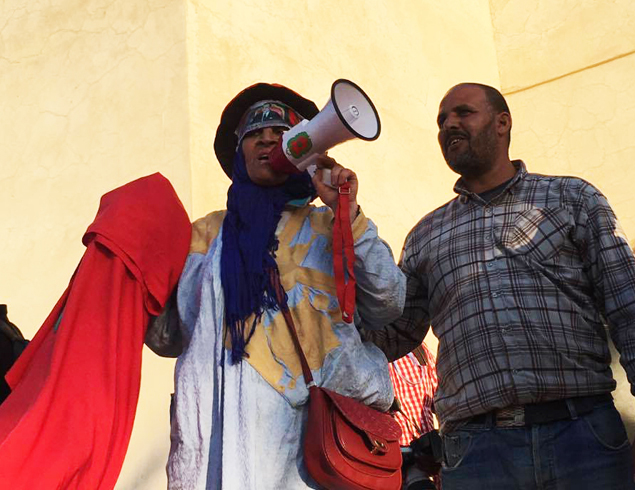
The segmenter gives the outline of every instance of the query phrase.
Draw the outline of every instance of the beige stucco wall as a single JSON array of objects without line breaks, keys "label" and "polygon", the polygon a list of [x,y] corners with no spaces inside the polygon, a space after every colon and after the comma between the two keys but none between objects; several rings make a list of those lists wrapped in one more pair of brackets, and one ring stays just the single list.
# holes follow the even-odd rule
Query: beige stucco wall
[{"label": "beige stucco wall", "polygon": [[[491,11],[502,89],[510,104],[514,120],[512,155],[525,160],[533,172],[579,176],[593,183],[608,197],[628,237],[635,241],[635,194],[632,187],[635,182],[635,144],[632,136],[635,132],[635,5],[631,0],[593,1],[527,2],[523,0],[491,0]],[[617,364],[617,353],[613,350],[613,369],[618,382],[615,402],[626,420],[630,435],[635,435],[635,404],[622,368]]]},{"label": "beige stucco wall", "polygon": [[556,1],[490,0],[493,25],[499,62],[499,69],[503,91],[510,92],[544,83],[632,53],[635,45],[635,18],[633,14],[634,6],[632,0],[560,0]]},{"label": "beige stucco wall", "polygon": [[0,42],[0,183],[0,226],[2,230],[0,245],[0,296],[9,304],[12,317],[29,332],[36,327],[61,293],[83,251],[81,235],[96,213],[99,197],[109,189],[143,175],[160,170],[172,181],[189,209],[190,203],[188,162],[187,87],[183,6],[171,1],[100,1],[60,0],[36,7],[35,2],[9,0],[2,3]]}]

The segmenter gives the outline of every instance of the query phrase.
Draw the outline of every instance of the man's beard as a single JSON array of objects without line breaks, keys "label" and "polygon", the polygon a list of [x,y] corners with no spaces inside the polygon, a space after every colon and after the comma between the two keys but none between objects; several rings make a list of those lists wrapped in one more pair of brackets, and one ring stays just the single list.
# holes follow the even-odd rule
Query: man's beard
[{"label": "man's beard", "polygon": [[444,152],[444,156],[449,167],[456,173],[468,179],[478,178],[488,172],[493,166],[496,153],[497,142],[494,130],[494,119],[477,134],[465,140],[467,146],[466,150],[450,158]]}]

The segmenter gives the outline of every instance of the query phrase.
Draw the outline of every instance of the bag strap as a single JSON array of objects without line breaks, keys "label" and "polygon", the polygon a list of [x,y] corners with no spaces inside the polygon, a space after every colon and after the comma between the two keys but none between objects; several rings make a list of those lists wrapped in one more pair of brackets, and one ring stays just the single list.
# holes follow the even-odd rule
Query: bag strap
[{"label": "bag strap", "polygon": [[420,435],[424,434],[423,433],[422,427],[402,409],[402,404],[396,393],[394,393],[394,399],[397,403],[396,404],[396,412],[400,413],[405,419],[409,423],[414,427],[416,432]]},{"label": "bag strap", "polygon": [[271,283],[274,288],[279,306],[290,332],[294,346],[299,356],[305,382],[308,388],[315,385],[312,374],[298,337],[294,322],[287,304],[284,290],[280,282],[279,271],[276,269],[270,269],[270,277]]},{"label": "bag strap", "polygon": [[426,353],[421,344],[419,346],[415,348],[412,352],[412,353],[421,365],[422,366],[427,366],[428,362],[428,358]]},{"label": "bag strap", "polygon": [[[333,232],[333,263],[337,294],[343,319],[347,323],[352,323],[355,307],[355,291],[356,281],[354,271],[355,256],[351,222],[350,217],[350,183],[346,182],[339,187],[338,205],[336,211]],[[348,274],[348,282],[344,271],[345,267]]]},{"label": "bag strap", "polygon": [[[396,411],[400,413],[406,420],[408,422],[414,427],[416,432],[421,435],[424,434],[422,427],[419,423],[407,414],[402,408],[403,405],[400,400],[396,391],[394,393],[394,398],[397,403],[397,407]],[[415,357],[419,363],[423,366],[427,365],[428,361],[427,356],[424,349],[420,345],[411,352]],[[395,366],[392,367],[398,372],[398,376],[402,377],[403,375],[399,373],[399,369]]]},{"label": "bag strap", "polygon": [[[352,323],[355,308],[356,296],[355,288],[356,282],[354,271],[355,256],[351,222],[350,217],[350,184],[347,182],[339,187],[338,205],[335,215],[335,221],[333,231],[333,246],[334,272],[338,299],[342,313],[343,320],[348,323]],[[300,359],[303,375],[308,388],[315,385],[312,374],[299,340],[293,319],[287,304],[284,290],[280,282],[279,271],[275,269],[270,269],[270,279],[276,293],[278,304],[288,327],[295,347]],[[348,282],[344,271],[345,267],[348,274]]]}]

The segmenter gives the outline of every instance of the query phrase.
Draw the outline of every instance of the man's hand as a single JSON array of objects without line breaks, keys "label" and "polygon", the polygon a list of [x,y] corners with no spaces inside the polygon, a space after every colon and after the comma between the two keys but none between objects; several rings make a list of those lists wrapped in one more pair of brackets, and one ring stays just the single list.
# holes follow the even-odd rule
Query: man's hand
[{"label": "man's hand", "polygon": [[[313,179],[313,183],[321,200],[335,212],[337,208],[339,195],[338,187],[346,182],[350,184],[350,192],[349,196],[350,202],[350,218],[352,223],[357,215],[358,206],[356,198],[358,189],[358,182],[356,174],[351,170],[346,168],[339,164],[332,158],[326,155],[319,155],[316,159],[316,165],[318,169]],[[322,177],[323,169],[331,169],[331,187],[323,183]]]}]

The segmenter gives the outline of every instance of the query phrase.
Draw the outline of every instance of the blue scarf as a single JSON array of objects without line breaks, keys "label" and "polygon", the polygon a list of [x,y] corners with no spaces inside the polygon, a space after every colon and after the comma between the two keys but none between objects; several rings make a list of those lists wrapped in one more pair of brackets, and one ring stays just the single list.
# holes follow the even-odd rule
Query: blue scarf
[{"label": "blue scarf", "polygon": [[[254,184],[247,174],[243,152],[239,148],[234,157],[232,184],[228,190],[227,211],[223,224],[221,263],[221,281],[224,293],[226,335],[228,331],[231,338],[231,364],[239,363],[245,355],[245,349],[255,330],[256,325],[265,310],[278,308],[275,291],[270,283],[270,270],[277,270],[275,255],[278,245],[275,231],[285,205],[291,200],[305,198],[314,199],[315,190],[308,174],[291,175],[283,185],[274,187],[264,187]],[[247,320],[253,313],[255,316],[251,324],[247,326]]]}]

